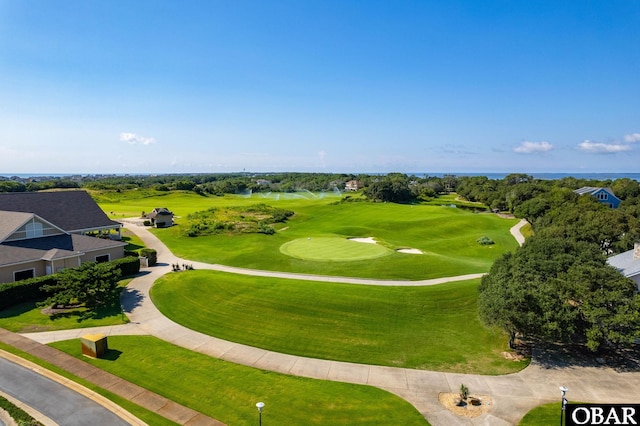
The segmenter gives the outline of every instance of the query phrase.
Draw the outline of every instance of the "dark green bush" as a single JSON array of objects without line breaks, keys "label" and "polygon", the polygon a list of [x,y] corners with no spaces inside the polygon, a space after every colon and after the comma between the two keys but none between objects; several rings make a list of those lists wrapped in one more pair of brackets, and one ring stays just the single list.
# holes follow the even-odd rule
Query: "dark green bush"
[{"label": "dark green bush", "polygon": [[49,276],[30,278],[32,279],[23,280],[11,283],[4,283],[0,284],[0,309],[2,309],[20,303],[28,301],[35,301],[44,300],[48,295],[45,291],[41,290],[41,286],[54,284],[56,282],[55,275],[49,275]]},{"label": "dark green bush", "polygon": [[476,240],[479,244],[484,245],[493,245],[494,243],[495,242],[488,237],[486,236],[482,236],[484,237],[481,237]]},{"label": "dark green bush", "polygon": [[140,256],[145,257],[148,259],[148,266],[153,266],[157,264],[157,254],[156,250],[148,248],[142,248],[144,249],[140,249]]},{"label": "dark green bush", "polygon": [[126,257],[112,261],[113,264],[120,269],[122,278],[123,277],[136,275],[140,270],[140,261],[137,255],[135,257],[133,256]]}]

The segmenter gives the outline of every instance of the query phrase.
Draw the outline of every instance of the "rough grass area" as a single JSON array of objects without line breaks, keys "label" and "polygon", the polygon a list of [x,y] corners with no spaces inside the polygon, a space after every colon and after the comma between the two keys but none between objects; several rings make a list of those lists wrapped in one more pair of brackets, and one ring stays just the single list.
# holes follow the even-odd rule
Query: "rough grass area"
[{"label": "rough grass area", "polygon": [[224,339],[274,351],[316,358],[382,365],[464,373],[503,374],[517,371],[527,366],[527,361],[508,361],[500,354],[507,349],[508,338],[503,332],[483,328],[477,316],[477,280],[426,287],[388,287],[353,285],[243,276],[211,271],[198,270],[169,274],[159,279],[151,290],[153,302],[169,318],[189,328]]},{"label": "rough grass area", "polygon": [[378,244],[367,244],[351,241],[345,238],[331,237],[322,237],[312,238],[308,237],[291,241],[284,244],[280,247],[280,251],[285,254],[300,259],[304,259],[320,261],[352,261],[370,259],[376,258],[392,254],[392,251]]},{"label": "rough grass area", "polygon": [[227,207],[211,208],[204,211],[199,211],[188,215],[181,228],[183,235],[190,237],[197,237],[224,233],[228,235],[243,233],[252,233],[273,234],[276,230],[270,225],[284,222],[293,215],[293,211],[278,208],[263,203],[254,205],[239,207]]},{"label": "rough grass area", "polygon": [[0,396],[0,409],[6,411],[9,415],[18,425],[23,426],[42,426],[42,424],[36,420],[23,410],[16,406],[6,399]]},{"label": "rough grass area", "polygon": [[148,336],[109,336],[109,350],[107,359],[89,359],[80,354],[78,340],[59,342],[50,345],[125,379],[230,425],[252,425],[258,422],[255,404],[259,401],[264,401],[263,424],[276,425],[402,425],[429,425],[413,406],[395,395],[373,387],[295,377],[238,365],[187,350]]}]

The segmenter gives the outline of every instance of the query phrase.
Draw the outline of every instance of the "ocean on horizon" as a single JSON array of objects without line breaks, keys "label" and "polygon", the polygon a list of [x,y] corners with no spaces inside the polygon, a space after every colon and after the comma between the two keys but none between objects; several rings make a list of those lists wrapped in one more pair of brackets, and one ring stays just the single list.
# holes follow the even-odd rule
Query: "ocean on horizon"
[{"label": "ocean on horizon", "polygon": [[[406,175],[420,177],[442,177],[446,175],[451,175],[459,177],[465,177],[484,176],[492,180],[500,180],[513,173],[524,174],[531,176],[536,179],[549,180],[556,180],[569,177],[580,179],[604,181],[605,180],[613,180],[627,178],[640,182],[640,173],[605,173],[601,172],[593,173],[534,173],[520,172],[498,173],[464,172],[407,172]],[[17,177],[22,179],[33,178],[41,178],[45,177],[60,178],[75,176],[139,176],[162,175],[163,173],[139,173],[140,174],[130,173],[123,174],[115,173],[111,174],[107,173],[102,174],[68,173],[17,173],[9,174],[0,172],[0,176],[8,178]],[[219,174],[216,172],[201,172],[199,173],[164,173],[164,174],[188,175],[195,174]],[[362,172],[364,174],[382,176],[392,172],[382,173],[378,172],[374,173]],[[259,173],[270,174],[279,172],[256,172]],[[353,174],[359,174],[359,172]]]}]

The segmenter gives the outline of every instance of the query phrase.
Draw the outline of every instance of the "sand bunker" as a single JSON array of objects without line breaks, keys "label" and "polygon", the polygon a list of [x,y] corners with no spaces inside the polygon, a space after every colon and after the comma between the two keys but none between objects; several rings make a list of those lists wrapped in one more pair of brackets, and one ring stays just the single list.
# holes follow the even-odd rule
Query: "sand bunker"
[{"label": "sand bunker", "polygon": [[397,252],[407,254],[423,254],[423,252],[421,250],[412,248],[409,248],[405,249],[398,249]]},{"label": "sand bunker", "polygon": [[[377,243],[373,237],[356,237],[352,238],[348,238],[348,240],[361,243],[373,244],[377,244]],[[405,248],[401,249],[399,249],[395,250],[399,253],[410,254],[424,254],[421,250],[412,248]]]},{"label": "sand bunker", "polygon": [[377,244],[373,237],[369,237],[363,238],[357,237],[359,238],[349,238],[350,241],[358,242],[360,243]]}]

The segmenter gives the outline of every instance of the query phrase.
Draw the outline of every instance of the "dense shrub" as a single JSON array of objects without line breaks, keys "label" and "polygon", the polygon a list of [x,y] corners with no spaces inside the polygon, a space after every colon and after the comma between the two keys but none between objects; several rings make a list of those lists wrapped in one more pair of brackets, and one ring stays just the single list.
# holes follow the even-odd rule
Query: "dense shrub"
[{"label": "dense shrub", "polygon": [[153,266],[157,264],[157,254],[156,250],[148,248],[142,248],[144,249],[140,249],[140,256],[145,257],[148,259],[148,266]]},{"label": "dense shrub", "polygon": [[476,240],[479,244],[484,245],[493,245],[494,243],[494,241],[490,239],[490,238],[486,236],[482,236]]},{"label": "dense shrub", "polygon": [[28,301],[36,301],[45,299],[48,295],[45,291],[41,290],[41,286],[54,284],[56,282],[55,275],[48,275],[50,276],[38,277],[11,283],[0,283],[0,309],[2,309],[20,303]]},{"label": "dense shrub", "polygon": [[123,277],[135,275],[140,272],[140,261],[136,254],[136,256],[132,256],[126,257],[112,261],[113,264],[120,269],[122,278]]}]

